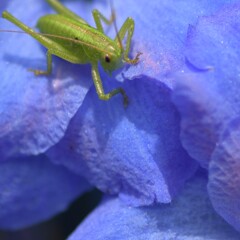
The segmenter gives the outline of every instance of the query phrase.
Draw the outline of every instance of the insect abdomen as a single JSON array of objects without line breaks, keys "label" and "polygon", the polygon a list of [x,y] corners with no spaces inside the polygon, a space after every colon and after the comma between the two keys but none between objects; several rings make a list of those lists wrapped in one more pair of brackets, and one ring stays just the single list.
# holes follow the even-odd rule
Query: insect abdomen
[{"label": "insect abdomen", "polygon": [[[52,36],[47,36],[53,43],[49,46],[50,45],[45,45],[49,50],[53,54],[73,63],[88,63],[89,59],[87,55],[84,50],[84,46],[79,42],[76,41],[81,41],[81,36],[73,29],[67,24],[70,20],[65,17],[58,15],[47,15],[40,18],[37,25],[41,33],[49,34]],[[82,24],[76,23],[80,26]]]},{"label": "insect abdomen", "polygon": [[[63,38],[53,37],[48,37],[54,42],[53,46],[46,46],[53,54],[65,59],[71,62],[78,63],[86,63],[94,61],[102,56],[106,45],[104,43],[110,40],[106,36],[102,34],[98,31],[87,24],[81,23],[58,14],[52,15],[47,15],[39,19],[37,26],[42,33],[50,34],[58,36]],[[96,42],[99,43],[99,42],[104,44],[103,49],[101,49],[101,45],[96,48]],[[65,54],[69,52],[70,54]]]}]

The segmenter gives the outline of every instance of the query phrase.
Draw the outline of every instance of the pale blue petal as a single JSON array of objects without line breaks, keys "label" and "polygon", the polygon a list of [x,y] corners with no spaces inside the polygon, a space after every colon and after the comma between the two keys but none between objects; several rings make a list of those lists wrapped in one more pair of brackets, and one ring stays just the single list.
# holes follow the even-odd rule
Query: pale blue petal
[{"label": "pale blue petal", "polygon": [[238,118],[230,123],[227,129],[221,137],[221,139],[212,155],[212,159],[209,165],[209,178],[208,189],[210,197],[214,207],[219,214],[228,222],[234,226],[240,232],[240,186],[240,143],[240,119]]},{"label": "pale blue petal", "polygon": [[[175,195],[179,192],[185,181],[195,172],[197,165],[186,153],[179,141],[179,116],[174,106],[171,102],[170,90],[162,84],[152,84],[151,79],[147,78],[143,78],[127,82],[122,87],[127,90],[130,101],[128,108],[123,108],[121,95],[108,102],[99,101],[93,88],[87,95],[81,109],[77,113],[71,122],[64,138],[47,152],[52,161],[63,164],[72,170],[84,175],[93,184],[106,193],[117,194],[131,205],[147,205],[157,202],[170,202]],[[109,84],[112,90],[117,85]]]},{"label": "pale blue petal", "polygon": [[12,229],[11,230],[24,228],[26,227],[48,219],[65,210],[72,201],[90,188],[89,184],[82,178],[74,174],[62,166],[57,166],[51,163],[44,154],[39,156],[20,159],[13,159],[0,163],[0,215],[0,228],[3,229]]},{"label": "pale blue petal", "polygon": [[186,188],[179,197],[169,205],[158,205],[151,207],[134,208],[123,205],[118,199],[110,199],[104,202],[92,213],[84,221],[71,235],[68,240],[128,240],[161,240],[168,240],[172,239],[177,240],[225,240],[227,239],[236,240],[240,238],[240,233],[235,231],[215,213],[208,198],[206,187],[206,178],[197,178],[187,184]]}]

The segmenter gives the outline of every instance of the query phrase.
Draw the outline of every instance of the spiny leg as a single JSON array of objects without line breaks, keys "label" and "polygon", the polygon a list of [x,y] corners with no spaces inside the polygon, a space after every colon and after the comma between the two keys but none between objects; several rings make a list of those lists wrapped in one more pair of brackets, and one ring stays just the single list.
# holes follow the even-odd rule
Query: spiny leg
[{"label": "spiny leg", "polygon": [[101,100],[105,100],[106,101],[108,100],[115,95],[121,93],[123,97],[123,103],[125,107],[129,104],[128,98],[125,92],[122,88],[118,88],[113,90],[106,94],[105,95],[104,91],[98,70],[98,68],[97,64],[92,64],[92,75],[96,90],[98,95]]},{"label": "spiny leg", "polygon": [[[119,45],[119,47],[122,47],[122,43],[121,43],[124,38],[126,35],[127,33],[126,45],[124,50],[123,48],[124,60],[125,61],[130,64],[134,64],[138,63],[139,59],[139,56],[143,53],[138,53],[134,59],[130,59],[128,56],[130,50],[131,42],[134,30],[134,28],[135,24],[133,19],[131,18],[127,18],[127,20],[126,20],[117,34],[115,41],[117,41]],[[121,42],[119,42],[120,40]]]},{"label": "spiny leg", "polygon": [[104,16],[99,11],[95,9],[95,10],[92,11],[93,17],[97,28],[100,32],[104,33],[102,24],[101,20],[102,21],[106,24],[109,25],[113,23],[115,19],[115,14],[116,13],[112,12],[111,17],[112,18],[108,19]]},{"label": "spiny leg", "polygon": [[47,69],[46,71],[40,70],[29,69],[29,71],[34,72],[35,75],[47,75],[51,74],[52,70],[52,55],[48,50],[47,53]]}]

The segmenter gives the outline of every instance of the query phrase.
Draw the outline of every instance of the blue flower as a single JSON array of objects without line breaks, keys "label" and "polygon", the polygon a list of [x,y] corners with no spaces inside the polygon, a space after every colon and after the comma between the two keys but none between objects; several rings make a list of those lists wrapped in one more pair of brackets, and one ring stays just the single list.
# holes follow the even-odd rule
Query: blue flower
[{"label": "blue flower", "polygon": [[49,219],[54,215],[66,209],[70,203],[78,196],[89,189],[89,185],[85,180],[61,166],[56,166],[49,161],[46,156],[42,155],[35,157],[30,157],[11,159],[0,163],[0,206],[1,210],[0,215],[0,228],[13,230],[18,229]]},{"label": "blue flower", "polygon": [[160,204],[153,206],[134,208],[128,207],[124,205],[116,198],[111,198],[105,199],[100,206],[93,211],[67,240],[78,240],[83,239],[90,240],[102,240],[106,239],[110,240],[121,239],[141,240],[148,239],[158,240],[159,239],[181,239],[188,240],[197,239],[201,240],[210,239],[216,239],[223,240],[228,239],[235,240],[239,239],[239,233],[226,224],[222,218],[217,215],[212,208],[206,189],[207,177],[199,173],[192,181],[187,183],[180,197],[175,200],[170,204]]},{"label": "blue flower", "polygon": [[189,28],[186,44],[186,51],[187,65],[183,74],[178,75],[174,92],[174,101],[178,108],[182,117],[181,130],[181,138],[184,146],[190,155],[200,163],[202,167],[208,169],[209,175],[208,189],[210,198],[215,209],[222,217],[240,231],[240,219],[239,221],[240,209],[239,204],[240,194],[239,183],[240,185],[239,136],[239,110],[240,98],[239,91],[240,83],[239,72],[240,50],[239,52],[240,40],[239,30],[240,28],[240,3],[223,6],[219,11],[212,15],[199,18],[197,24]]},{"label": "blue flower", "polygon": [[[127,108],[123,107],[121,96],[116,96],[107,102],[99,100],[92,82],[89,65],[74,65],[57,58],[53,59],[53,75],[36,77],[26,69],[46,69],[45,50],[33,39],[24,34],[12,34],[0,33],[0,65],[2,70],[0,85],[0,151],[1,157],[0,168],[7,169],[6,174],[0,176],[0,184],[6,189],[11,189],[10,200],[0,202],[0,206],[7,208],[0,216],[0,227],[12,229],[20,228],[48,218],[62,210],[78,195],[89,189],[89,183],[107,194],[115,195],[115,199],[107,201],[100,206],[80,228],[70,239],[86,239],[87,229],[98,223],[107,212],[113,210],[113,215],[104,221],[98,231],[105,236],[105,225],[109,225],[109,231],[114,231],[109,224],[113,222],[121,224],[118,212],[124,211],[133,228],[119,239],[129,239],[132,235],[136,236],[146,228],[146,215],[151,224],[146,238],[166,226],[173,229],[169,234],[182,233],[191,234],[189,228],[181,228],[175,232],[171,220],[177,221],[186,214],[186,204],[176,203],[176,207],[169,205],[158,205],[171,202],[183,191],[186,180],[193,176],[200,165],[209,169],[209,179],[208,188],[210,197],[216,209],[228,222],[237,227],[237,220],[232,221],[225,213],[225,200],[219,206],[217,196],[221,195],[221,187],[215,177],[219,176],[220,166],[222,162],[228,167],[228,160],[222,158],[222,152],[232,145],[235,157],[237,145],[233,139],[238,138],[236,126],[228,121],[238,117],[237,107],[233,106],[234,101],[238,102],[236,83],[235,88],[226,80],[237,75],[238,70],[232,71],[239,54],[233,55],[233,48],[238,46],[237,24],[237,15],[238,5],[232,5],[235,1],[222,0],[210,4],[208,0],[179,2],[166,0],[157,3],[131,0],[127,3],[122,1],[113,2],[117,15],[117,24],[119,28],[126,18],[130,16],[136,21],[131,53],[132,58],[141,51],[141,60],[137,66],[126,66],[109,77],[99,65],[101,78],[106,92],[121,85],[126,91],[130,102]],[[20,6],[17,0],[0,4],[0,10],[6,9],[29,26],[34,26],[40,16],[53,12],[46,3],[33,0],[23,0]],[[90,13],[93,8],[99,9],[105,16],[110,15],[105,2],[76,2],[66,1],[66,5],[94,26],[93,18]],[[191,199],[195,199],[198,191],[208,198],[203,188],[207,181],[196,180],[193,184],[182,197],[191,210],[197,207]],[[41,195],[42,202],[25,211],[27,221],[20,223],[17,217],[24,209],[29,198],[35,199]],[[1,29],[17,29],[13,25],[5,20],[1,20]],[[198,205],[212,216],[211,206],[203,201]],[[37,182],[30,182],[40,169],[44,172]],[[225,225],[215,216],[211,224]],[[197,211],[187,221],[192,222],[202,211]],[[17,185],[11,186],[11,179],[19,175]],[[30,183],[25,190],[21,185],[25,178]],[[229,201],[237,198],[237,190],[229,197]],[[165,219],[156,222],[157,215],[164,215]],[[41,207],[46,200],[50,201],[43,211]],[[141,218],[135,227],[131,220]],[[230,175],[224,175],[223,184],[228,180]],[[227,106],[222,105],[226,96],[228,97]],[[209,41],[213,35],[218,44]],[[126,204],[130,206],[142,206],[139,208],[127,208]],[[229,234],[235,237],[236,233],[229,229]],[[225,28],[221,29],[221,24],[226,23]],[[110,36],[116,34],[110,29]],[[221,46],[219,38],[225,42]],[[171,238],[167,231],[166,239]],[[209,129],[210,135],[206,133],[205,129]],[[6,215],[10,220],[4,222]],[[216,145],[220,138],[224,140]],[[239,180],[236,176],[234,184]],[[56,191],[57,195],[49,194]],[[66,191],[68,196],[61,192]]]}]

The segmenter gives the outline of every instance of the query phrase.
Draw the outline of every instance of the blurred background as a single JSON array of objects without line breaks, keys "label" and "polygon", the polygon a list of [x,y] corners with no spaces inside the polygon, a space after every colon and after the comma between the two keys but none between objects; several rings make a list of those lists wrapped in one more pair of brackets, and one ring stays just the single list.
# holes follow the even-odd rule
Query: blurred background
[{"label": "blurred background", "polygon": [[36,225],[17,231],[0,231],[0,240],[60,240],[65,240],[83,220],[98,204],[101,200],[101,192],[95,189],[90,192],[86,193],[74,201],[65,212],[57,215],[53,218],[40,224]]}]

